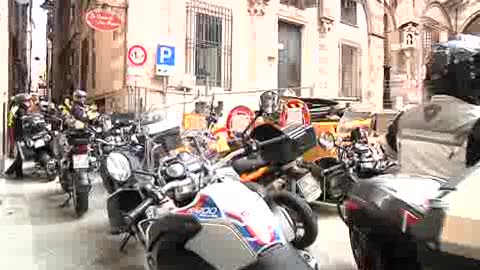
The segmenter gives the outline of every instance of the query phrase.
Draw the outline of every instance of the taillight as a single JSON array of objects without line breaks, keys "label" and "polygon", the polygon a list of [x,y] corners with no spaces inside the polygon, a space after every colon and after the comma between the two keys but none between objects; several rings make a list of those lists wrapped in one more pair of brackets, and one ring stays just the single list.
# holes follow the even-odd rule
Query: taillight
[{"label": "taillight", "polygon": [[400,213],[402,222],[402,232],[406,232],[407,228],[411,226],[416,224],[420,219],[420,218],[411,212],[405,209],[400,209]]},{"label": "taillight", "polygon": [[350,212],[355,211],[361,208],[361,207],[359,203],[351,199],[346,199],[343,204],[346,211]]},{"label": "taillight", "polygon": [[88,153],[89,149],[88,145],[76,145],[74,148],[74,152],[78,154],[84,154]]}]

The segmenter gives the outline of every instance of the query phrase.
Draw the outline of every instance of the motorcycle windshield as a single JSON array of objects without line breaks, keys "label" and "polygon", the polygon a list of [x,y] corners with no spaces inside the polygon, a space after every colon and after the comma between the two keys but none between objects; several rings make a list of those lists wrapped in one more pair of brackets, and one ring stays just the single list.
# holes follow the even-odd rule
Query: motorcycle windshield
[{"label": "motorcycle windshield", "polygon": [[147,168],[151,170],[158,168],[161,159],[169,155],[174,151],[184,146],[184,145],[181,135],[181,118],[179,118],[177,114],[159,109],[153,109],[148,112],[144,113],[140,116],[140,123],[145,140],[146,150],[145,148]]}]

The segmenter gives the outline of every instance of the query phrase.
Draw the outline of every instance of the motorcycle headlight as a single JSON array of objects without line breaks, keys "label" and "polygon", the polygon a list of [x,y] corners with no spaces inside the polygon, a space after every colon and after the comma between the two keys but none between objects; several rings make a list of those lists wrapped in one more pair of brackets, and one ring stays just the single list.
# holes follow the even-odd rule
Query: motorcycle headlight
[{"label": "motorcycle headlight", "polygon": [[124,155],[120,153],[116,152],[112,153],[110,153],[106,159],[106,169],[109,175],[115,180],[121,182],[125,181],[129,179],[132,173],[132,170],[130,162],[128,158]]},{"label": "motorcycle headlight", "polygon": [[186,170],[185,166],[181,163],[173,163],[167,167],[166,171],[165,171],[168,177],[171,178],[181,178],[185,176],[186,174]]}]

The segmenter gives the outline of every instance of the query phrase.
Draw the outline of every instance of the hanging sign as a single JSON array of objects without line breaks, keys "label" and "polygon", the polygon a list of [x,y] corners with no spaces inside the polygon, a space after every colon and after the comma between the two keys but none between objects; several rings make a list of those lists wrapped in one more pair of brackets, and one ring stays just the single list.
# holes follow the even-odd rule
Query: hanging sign
[{"label": "hanging sign", "polygon": [[98,9],[94,9],[87,12],[85,16],[85,23],[93,29],[97,31],[104,32],[109,32],[117,30],[121,26],[122,22],[122,18],[114,12],[109,10]]}]

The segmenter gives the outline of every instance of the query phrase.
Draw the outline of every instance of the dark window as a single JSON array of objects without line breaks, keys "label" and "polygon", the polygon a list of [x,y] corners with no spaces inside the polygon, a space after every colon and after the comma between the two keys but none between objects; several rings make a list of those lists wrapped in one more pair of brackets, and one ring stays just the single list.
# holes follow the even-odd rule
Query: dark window
[{"label": "dark window", "polygon": [[92,89],[95,89],[96,87],[96,54],[95,37],[95,33],[93,33],[92,39],[92,67],[91,71],[92,85]]},{"label": "dark window", "polygon": [[297,8],[302,9],[317,7],[319,6],[319,0],[280,0],[280,3],[286,5],[292,6]]},{"label": "dark window", "polygon": [[341,22],[345,24],[356,26],[357,26],[357,4],[355,0],[341,0]]},{"label": "dark window", "polygon": [[361,98],[360,79],[360,74],[359,63],[360,57],[358,48],[351,46],[345,45],[341,45],[341,68],[340,66],[341,74],[341,83],[340,96],[345,97],[354,97]]},{"label": "dark window", "polygon": [[439,31],[433,29],[427,28],[423,31],[423,47],[424,59],[427,59],[431,51],[431,48],[433,44],[438,43],[440,39],[440,35]]},{"label": "dark window", "polygon": [[221,87],[227,90],[231,90],[232,64],[232,10],[225,8],[198,1],[191,1],[187,6],[187,11],[186,64],[186,72],[195,75],[197,85],[206,85],[208,79],[210,86]]},{"label": "dark window", "polygon": [[89,40],[85,38],[82,42],[82,50],[81,69],[81,79],[80,77],[81,83],[81,88],[86,91],[88,78],[89,54]]}]

